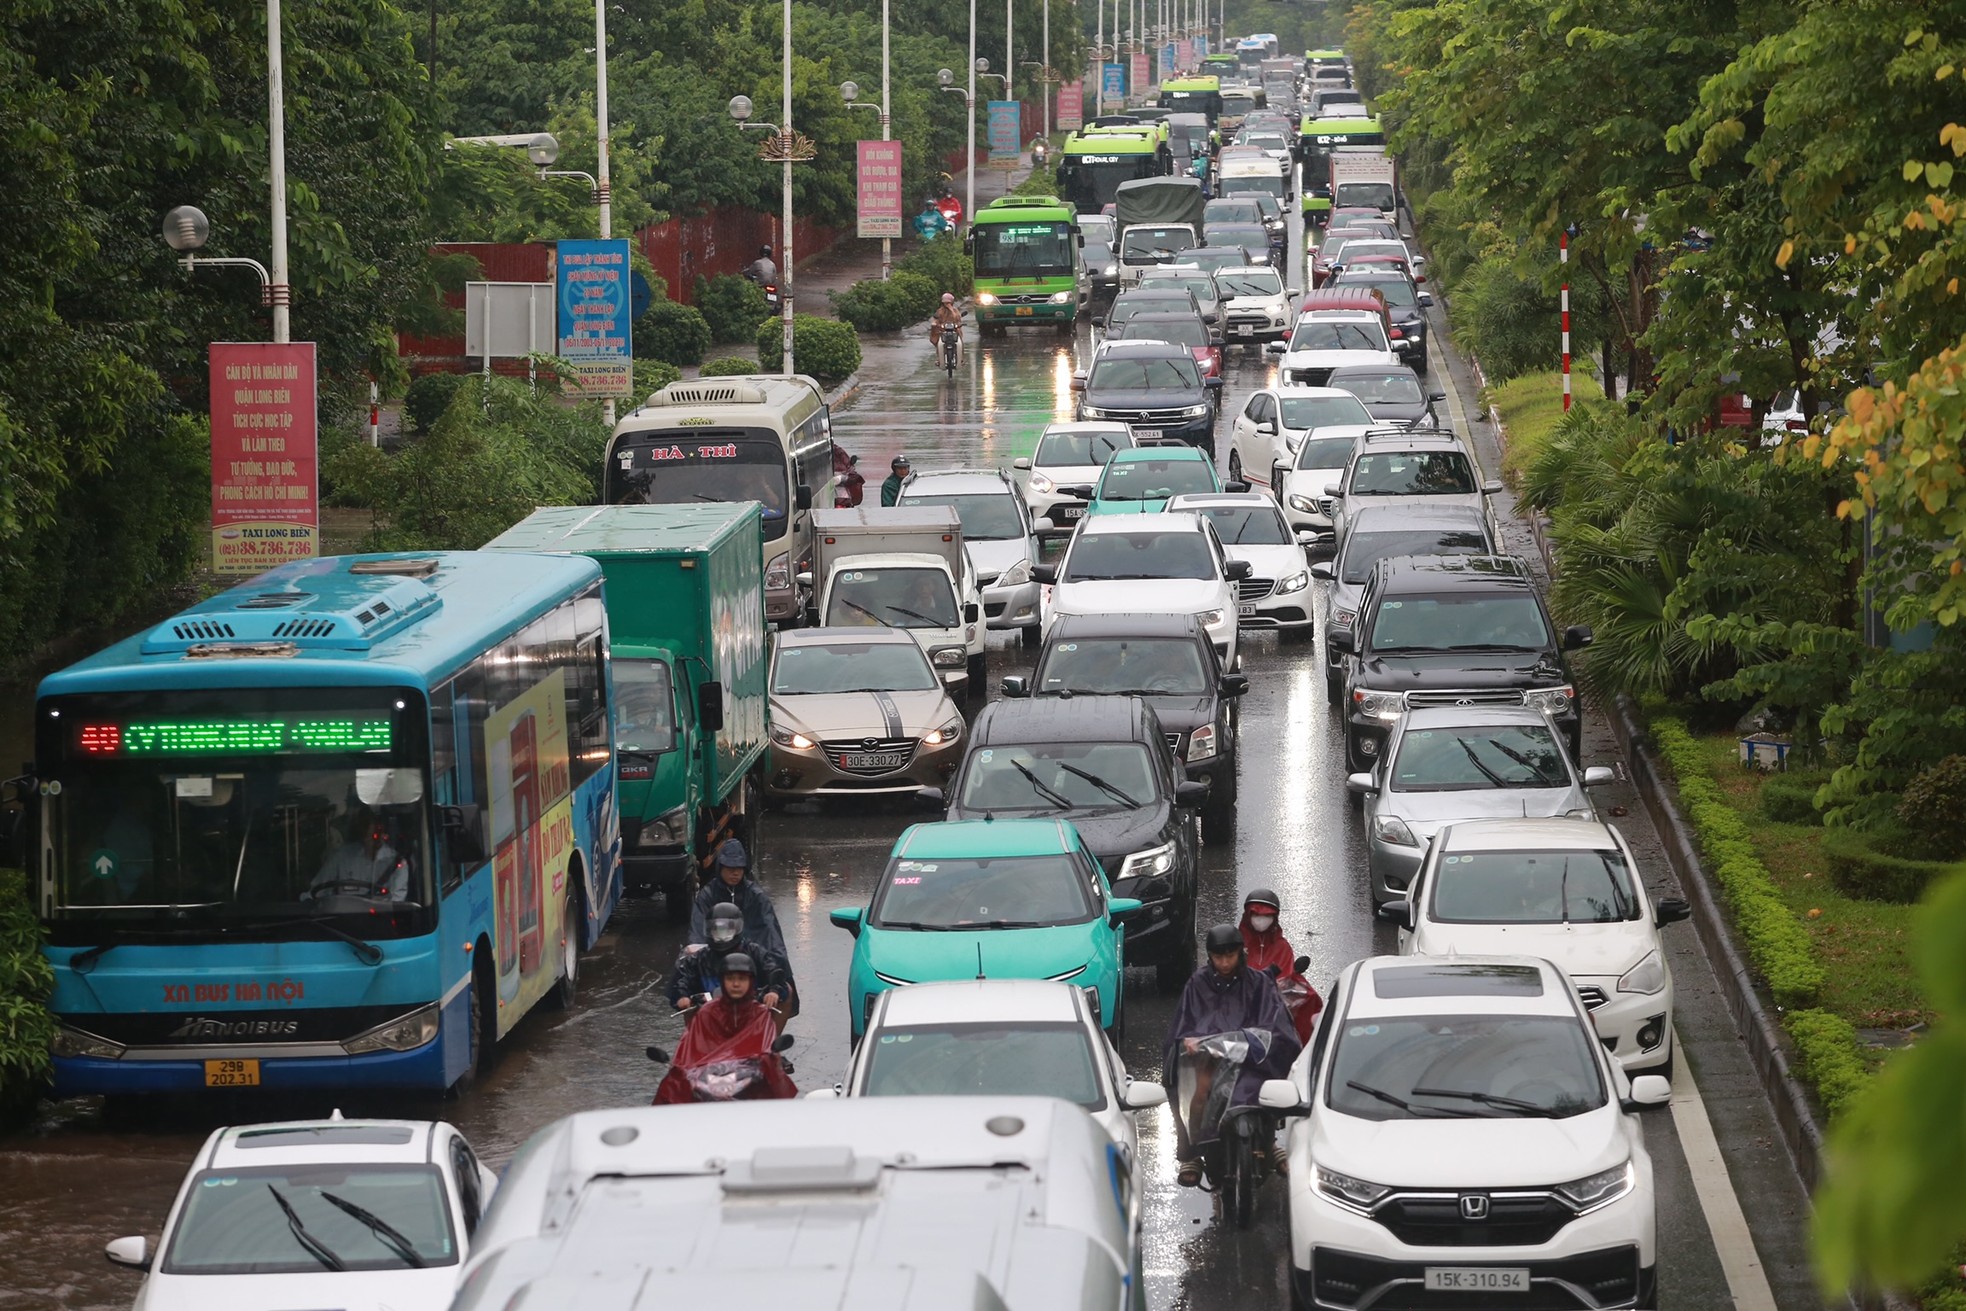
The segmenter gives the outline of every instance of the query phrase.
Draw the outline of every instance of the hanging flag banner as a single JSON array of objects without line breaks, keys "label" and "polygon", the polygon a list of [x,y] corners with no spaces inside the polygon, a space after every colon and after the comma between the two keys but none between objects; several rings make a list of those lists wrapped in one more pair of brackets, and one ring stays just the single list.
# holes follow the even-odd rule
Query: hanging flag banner
[{"label": "hanging flag banner", "polygon": [[1103,65],[1102,101],[1124,104],[1126,92],[1126,69],[1121,63],[1111,62]]},{"label": "hanging flag banner", "polygon": [[988,162],[993,167],[1012,167],[1018,163],[1020,154],[1021,106],[1017,100],[992,100],[987,103],[987,135],[989,150]]},{"label": "hanging flag banner", "polygon": [[1149,56],[1145,51],[1134,52],[1130,57],[1131,70],[1131,84],[1134,95],[1144,95],[1149,88]]},{"label": "hanging flag banner", "polygon": [[289,560],[315,557],[318,553],[318,457],[316,344],[301,343],[213,343],[210,348],[209,381],[212,446],[212,544],[215,573],[253,576]]},{"label": "hanging flag banner", "polygon": [[857,143],[857,235],[862,238],[897,238],[903,236],[902,171],[902,144],[897,141],[862,140]]},{"label": "hanging flag banner", "polygon": [[1173,77],[1176,69],[1176,48],[1172,43],[1161,47],[1159,51],[1159,67],[1161,80],[1166,80]]},{"label": "hanging flag banner", "polygon": [[1177,67],[1183,70],[1191,69],[1194,65],[1195,58],[1194,49],[1194,42],[1190,39],[1184,38],[1176,41],[1176,53]]},{"label": "hanging flag banner", "polygon": [[556,355],[572,364],[575,394],[590,397],[624,397],[632,394],[631,303],[629,244],[626,239],[557,241],[556,260],[557,304]]},{"label": "hanging flag banner", "polygon": [[1074,80],[1058,84],[1054,123],[1056,130],[1067,132],[1077,131],[1083,126],[1084,112],[1084,85],[1082,81]]}]

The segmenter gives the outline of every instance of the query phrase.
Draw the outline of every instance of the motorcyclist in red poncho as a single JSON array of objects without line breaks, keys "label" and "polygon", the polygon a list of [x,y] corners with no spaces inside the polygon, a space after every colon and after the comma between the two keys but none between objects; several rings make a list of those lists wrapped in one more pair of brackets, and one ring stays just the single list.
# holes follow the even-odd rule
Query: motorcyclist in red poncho
[{"label": "motorcyclist in red poncho", "polygon": [[[719,991],[714,1000],[694,1008],[673,1060],[652,1101],[656,1105],[722,1101],[796,1098],[798,1092],[774,1049],[779,1027],[773,1011],[756,995],[755,967],[748,956],[738,951],[725,958]],[[650,1048],[651,1059],[661,1059],[660,1049]]]},{"label": "motorcyclist in red poncho", "polygon": [[1309,1045],[1316,1020],[1323,1007],[1322,998],[1302,974],[1306,958],[1299,957],[1283,933],[1279,922],[1280,900],[1272,889],[1258,888],[1248,894],[1239,927],[1249,967],[1273,975],[1300,1042]]}]

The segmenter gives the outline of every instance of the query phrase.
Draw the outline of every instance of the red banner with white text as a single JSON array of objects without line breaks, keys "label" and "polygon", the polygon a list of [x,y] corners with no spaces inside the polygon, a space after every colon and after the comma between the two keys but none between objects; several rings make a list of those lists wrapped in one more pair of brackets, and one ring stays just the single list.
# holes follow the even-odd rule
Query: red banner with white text
[{"label": "red banner with white text", "polygon": [[210,391],[212,446],[212,538],[214,571],[222,574],[255,575],[286,561],[319,554],[317,391],[315,343],[212,343],[210,358]]}]

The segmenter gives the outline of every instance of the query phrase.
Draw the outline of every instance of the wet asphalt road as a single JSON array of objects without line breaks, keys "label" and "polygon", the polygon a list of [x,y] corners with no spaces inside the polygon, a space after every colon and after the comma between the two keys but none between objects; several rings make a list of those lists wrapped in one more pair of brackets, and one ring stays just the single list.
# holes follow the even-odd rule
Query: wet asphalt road
[{"label": "wet asphalt road", "polygon": [[[1248,888],[1270,885],[1283,896],[1283,925],[1321,986],[1350,960],[1394,949],[1393,932],[1370,915],[1361,827],[1344,794],[1340,730],[1323,698],[1316,643],[1284,647],[1261,634],[1244,642],[1252,689],[1242,705],[1238,821],[1231,840],[1205,846],[1199,924],[1233,920]],[[105,1265],[100,1244],[122,1233],[156,1233],[189,1159],[209,1127],[233,1121],[325,1113],[330,1102],[244,1100],[148,1108],[141,1124],[109,1128],[91,1101],[49,1105],[35,1130],[0,1143],[0,1309],[128,1305],[137,1277]],[[565,1112],[648,1100],[658,1076],[641,1049],[676,1032],[660,992],[683,937],[654,903],[627,903],[594,953],[585,959],[581,1003],[572,1015],[537,1012],[512,1036],[493,1075],[463,1099],[346,1098],[345,1112],[448,1117],[462,1126],[487,1158],[500,1163],[533,1131]],[[931,368],[921,338],[870,343],[862,392],[837,414],[836,437],[871,470],[905,449],[920,467],[1003,464],[1030,452],[1045,422],[1070,416],[1069,378],[1090,349],[1084,329],[1075,340],[1040,332],[977,344],[953,381]],[[848,1056],[844,985],[851,939],[826,920],[831,908],[865,903],[895,837],[924,813],[896,804],[875,810],[802,807],[769,813],[760,823],[757,872],[777,903],[807,1007],[795,1026],[797,1082],[809,1090],[840,1078]],[[1670,929],[1682,1041],[1681,1069],[1695,1071],[1758,1257],[1781,1308],[1815,1306],[1801,1244],[1805,1206],[1691,932]],[[1264,1186],[1256,1226],[1243,1233],[1214,1222],[1208,1196],[1173,1186],[1172,1133],[1164,1109],[1141,1115],[1145,1272],[1149,1305],[1215,1311],[1286,1307],[1288,1265],[1281,1185]],[[1735,1304],[1668,1112],[1649,1112],[1645,1124],[1658,1175],[1662,1307],[1707,1309]],[[1154,994],[1150,973],[1132,974],[1124,1057],[1138,1075],[1154,1078],[1171,1000]],[[1675,894],[1652,830],[1622,780],[1597,796],[1632,841],[1654,897]],[[1274,369],[1256,350],[1229,350],[1223,414],[1233,414]],[[988,682],[1029,667],[1013,636],[992,636]],[[1601,713],[1588,720],[1583,763],[1612,763],[1617,755]],[[1463,410],[1473,397],[1459,364],[1436,354],[1435,379],[1451,379]],[[1478,423],[1470,431],[1489,470],[1496,467],[1492,436]],[[1525,529],[1511,525],[1515,549],[1534,554]]]}]

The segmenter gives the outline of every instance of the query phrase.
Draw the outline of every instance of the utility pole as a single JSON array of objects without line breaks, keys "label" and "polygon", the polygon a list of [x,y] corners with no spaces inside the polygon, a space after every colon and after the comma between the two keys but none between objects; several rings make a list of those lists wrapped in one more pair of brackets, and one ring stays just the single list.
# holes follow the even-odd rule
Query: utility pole
[{"label": "utility pole", "polygon": [[288,343],[291,339],[290,318],[291,290],[289,279],[284,130],[283,50],[280,0],[266,0],[267,29],[269,109],[269,152],[271,195],[271,265],[269,293],[273,342]]},{"label": "utility pole", "polygon": [[[607,70],[607,43],[605,13],[606,0],[596,0],[595,7],[597,74],[597,96],[596,100],[598,157],[596,195],[599,214],[599,236],[603,239],[611,238],[611,200],[609,158],[609,124]],[[616,403],[612,396],[603,401],[603,417],[611,432],[616,419]]]},{"label": "utility pole", "polygon": [[786,377],[794,376],[794,292],[793,185],[792,181],[793,151],[792,0],[783,0],[782,37],[782,74],[783,120],[780,126],[783,134],[782,221],[781,312],[783,372]]},{"label": "utility pole", "polygon": [[[976,122],[974,113],[977,68],[976,43],[976,0],[969,0],[968,62],[966,103],[967,119],[966,141],[967,157],[967,174],[964,216],[966,222],[973,223],[975,211],[975,182]],[[785,0],[788,12],[791,0]]]},{"label": "utility pole", "polygon": [[1049,14],[1050,0],[1043,0],[1042,49],[1039,75],[1043,102],[1043,132],[1049,151],[1049,139],[1052,133],[1052,107],[1054,83],[1050,80],[1051,70],[1049,63]]},{"label": "utility pole", "polygon": [[[881,133],[883,142],[891,141],[891,93],[890,72],[891,0],[882,0],[882,94],[880,118]],[[891,280],[892,264],[892,238],[882,237],[882,281]]]}]

